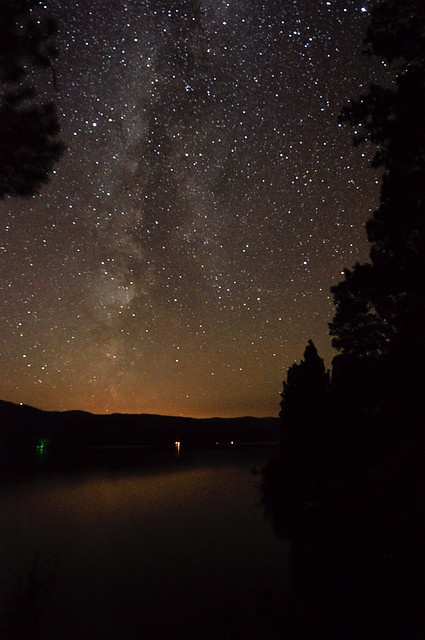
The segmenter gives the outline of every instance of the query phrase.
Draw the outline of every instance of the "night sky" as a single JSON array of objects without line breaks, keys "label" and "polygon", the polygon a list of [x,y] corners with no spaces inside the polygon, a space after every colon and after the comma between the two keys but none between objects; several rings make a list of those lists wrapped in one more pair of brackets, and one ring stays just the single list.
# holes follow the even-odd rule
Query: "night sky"
[{"label": "night sky", "polygon": [[380,177],[369,168],[370,149],[352,149],[350,127],[337,125],[341,107],[386,72],[380,63],[361,54],[371,4],[360,0],[181,0],[177,2],[149,0],[57,0],[49,6],[59,25],[58,93],[38,72],[47,97],[57,102],[61,116],[62,136],[68,148],[47,185],[31,199],[8,198],[0,202],[1,398],[47,409],[82,409],[94,412],[141,412],[193,416],[278,415],[281,386],[288,367],[300,358],[310,337],[329,366],[333,357],[326,325],[334,315],[330,287],[341,279],[341,269],[368,258],[364,224],[378,201]]}]

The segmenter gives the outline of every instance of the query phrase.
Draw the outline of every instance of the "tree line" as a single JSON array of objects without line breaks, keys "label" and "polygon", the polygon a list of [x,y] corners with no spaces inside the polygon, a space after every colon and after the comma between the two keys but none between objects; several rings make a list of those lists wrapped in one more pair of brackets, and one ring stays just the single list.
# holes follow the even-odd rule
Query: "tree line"
[{"label": "tree line", "polygon": [[[407,467],[420,465],[424,456],[425,379],[425,5],[418,0],[380,2],[373,10],[365,41],[367,55],[377,57],[394,71],[394,80],[390,86],[371,85],[368,90],[343,108],[339,120],[354,127],[354,146],[368,142],[376,148],[371,165],[383,171],[379,205],[365,226],[370,246],[369,261],[344,270],[343,280],[331,289],[334,298],[335,314],[329,328],[336,354],[332,362],[332,377],[327,371],[313,343],[309,342],[301,363],[290,366],[283,387],[281,407],[282,433],[282,451],[300,484],[311,485],[307,493],[319,490],[326,456],[330,466],[333,456],[344,456],[343,448],[381,447],[375,451],[380,463],[398,466],[403,456]],[[338,442],[341,450],[332,451]]]},{"label": "tree line", "polygon": [[290,366],[281,395],[281,449],[279,458],[272,461],[264,468],[262,488],[264,508],[280,537],[292,538],[293,592],[288,618],[293,620],[286,637],[305,638],[423,638],[425,633],[425,618],[423,610],[425,563],[423,540],[425,532],[425,232],[425,3],[421,0],[383,0],[374,5],[364,43],[366,55],[377,57],[393,75],[392,83],[372,86],[342,109],[340,121],[354,127],[353,145],[369,144],[375,150],[371,164],[382,171],[379,205],[365,226],[370,247],[369,260],[344,270],[341,282],[331,288],[336,312],[328,329],[336,352],[330,373],[310,340],[300,363]]}]

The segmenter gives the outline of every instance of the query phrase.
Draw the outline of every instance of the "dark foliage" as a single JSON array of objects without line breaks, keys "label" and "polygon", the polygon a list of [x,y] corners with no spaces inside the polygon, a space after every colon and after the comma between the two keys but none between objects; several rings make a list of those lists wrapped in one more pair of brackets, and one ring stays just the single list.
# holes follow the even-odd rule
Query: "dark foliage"
[{"label": "dark foliage", "polygon": [[36,0],[1,0],[0,7],[2,19],[0,25],[0,79],[7,82],[19,82],[27,76],[27,64],[44,68],[52,68],[52,61],[58,56],[58,49],[54,41],[57,29],[55,21],[43,11],[41,3]]},{"label": "dark foliage", "polygon": [[326,371],[323,359],[319,357],[317,350],[312,340],[309,340],[301,362],[290,367],[287,373],[287,379],[283,384],[283,388],[280,415],[284,426],[295,421],[300,422],[311,428],[320,425],[324,418],[326,411],[327,396],[329,389],[329,372]]},{"label": "dark foliage", "polygon": [[281,445],[282,464],[285,470],[285,479],[289,492],[299,499],[314,498],[320,490],[326,463],[326,421],[328,412],[330,373],[325,370],[324,361],[319,357],[316,347],[310,339],[301,362],[290,367],[283,385],[280,417],[282,426]]},{"label": "dark foliage", "polygon": [[[291,539],[294,581],[287,638],[424,638],[425,616],[423,611],[425,559],[423,540],[425,529],[425,476],[423,470],[425,451],[425,5],[422,0],[387,0],[374,7],[365,42],[368,55],[379,56],[395,76],[390,86],[374,86],[344,109],[340,118],[354,127],[354,145],[368,142],[377,147],[371,165],[382,170],[380,204],[367,224],[367,236],[370,243],[370,261],[345,270],[344,280],[332,288],[336,311],[329,330],[338,355],[334,357],[326,442],[329,468],[321,491],[313,502],[305,500],[306,491],[294,491],[287,479],[304,473],[306,453],[294,438],[282,459],[269,464],[263,475],[263,502],[278,534]],[[293,414],[303,420],[309,382],[300,378],[300,392],[294,394]],[[299,365],[294,365],[287,383],[299,377]]]},{"label": "dark foliage", "polygon": [[4,96],[0,106],[0,196],[10,195],[19,196],[31,196],[39,189],[41,185],[48,182],[49,175],[57,161],[63,153],[63,144],[57,139],[60,129],[54,105],[50,101],[39,105],[31,100],[36,95],[29,87],[8,93]]},{"label": "dark foliage", "polygon": [[30,74],[37,69],[49,71],[54,87],[56,87],[56,79],[53,64],[58,52],[55,42],[56,24],[45,12],[44,7],[35,0],[0,0],[0,81],[1,85],[0,116],[0,199],[7,195],[16,196],[30,196],[37,192],[42,184],[46,183],[53,168],[64,152],[64,144],[59,138],[60,128],[56,105],[51,101],[44,101],[29,82]]},{"label": "dark foliage", "polygon": [[334,346],[339,352],[334,364],[335,384],[341,388],[345,385],[338,381],[339,372],[350,368],[350,360],[354,371],[362,363],[362,375],[371,380],[370,395],[377,410],[376,419],[394,423],[403,419],[417,424],[425,416],[421,390],[425,382],[422,363],[425,355],[425,222],[425,6],[417,0],[402,3],[384,1],[373,12],[366,40],[369,54],[381,57],[387,65],[394,65],[394,82],[391,88],[372,86],[368,92],[343,110],[342,119],[355,127],[354,144],[370,140],[377,148],[372,164],[383,169],[380,204],[367,224],[367,235],[371,244],[370,263],[345,271],[345,279],[333,289],[336,313],[330,328]]}]

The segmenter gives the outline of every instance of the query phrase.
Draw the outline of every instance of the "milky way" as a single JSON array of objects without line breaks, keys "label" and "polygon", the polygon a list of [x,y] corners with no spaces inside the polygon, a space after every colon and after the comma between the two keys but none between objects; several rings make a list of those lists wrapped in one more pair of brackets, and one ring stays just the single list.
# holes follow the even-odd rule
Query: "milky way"
[{"label": "milky way", "polygon": [[368,167],[369,149],[352,149],[350,130],[337,124],[341,107],[386,72],[380,63],[361,54],[370,6],[361,0],[197,1],[116,0],[83,2],[60,0],[49,7],[58,22],[60,56],[56,64],[58,92],[39,77],[47,96],[59,105],[63,138],[68,148],[47,186],[30,200],[7,199],[0,203],[1,398],[49,409],[84,409],[96,412],[148,412],[197,416],[277,415],[282,380],[288,367],[301,357],[308,338],[312,338],[329,366],[332,354],[326,327],[334,312],[329,287],[339,281],[342,268],[368,256],[364,225],[378,199],[378,176]]}]

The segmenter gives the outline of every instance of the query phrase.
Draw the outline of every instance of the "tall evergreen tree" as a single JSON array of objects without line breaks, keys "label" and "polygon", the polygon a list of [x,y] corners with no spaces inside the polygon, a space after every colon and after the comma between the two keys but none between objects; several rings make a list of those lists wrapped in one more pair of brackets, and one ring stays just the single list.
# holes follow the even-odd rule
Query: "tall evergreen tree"
[{"label": "tall evergreen tree", "polygon": [[298,364],[293,364],[288,370],[283,386],[280,416],[282,425],[282,433],[281,442],[283,463],[287,471],[288,488],[292,488],[294,495],[305,497],[314,497],[320,489],[320,485],[326,460],[325,447],[325,435],[327,427],[330,378],[323,361],[320,357],[313,342],[309,340],[302,361]]},{"label": "tall evergreen tree", "polygon": [[[302,518],[296,511],[292,526],[294,575],[302,571],[297,609],[304,620],[312,602],[322,630],[342,612],[341,624],[333,628],[337,633],[325,633],[323,637],[340,637],[341,630],[354,629],[353,637],[424,638],[424,592],[425,556],[422,549],[425,529],[425,479],[423,469],[425,450],[425,69],[425,3],[421,0],[382,0],[372,12],[366,39],[368,54],[379,57],[395,73],[392,85],[370,87],[368,92],[345,108],[340,118],[355,127],[354,144],[368,142],[377,147],[372,164],[383,172],[380,203],[366,227],[371,248],[369,262],[345,270],[344,280],[332,289],[337,310],[329,329],[338,355],[334,358],[331,390],[330,469],[321,501]],[[269,465],[263,477],[264,506],[281,535],[288,536],[288,499],[285,491],[305,498],[312,484],[301,485],[298,474],[308,461],[298,439],[282,445],[282,462]],[[304,395],[299,392],[305,366],[295,365],[288,372],[282,400],[282,431],[294,437],[298,430],[289,428],[298,415],[296,409]],[[332,597],[321,599],[314,595],[324,592]],[[293,637],[305,637],[298,626]],[[305,583],[313,586],[303,591]]]},{"label": "tall evergreen tree", "polygon": [[[425,232],[425,6],[422,0],[386,0],[373,10],[365,42],[368,54],[381,58],[386,65],[394,70],[394,83],[390,86],[370,86],[369,91],[344,109],[340,118],[355,127],[354,145],[367,141],[378,147],[371,164],[383,170],[380,204],[367,224],[367,236],[371,244],[370,263],[345,271],[345,279],[332,289],[337,311],[329,329],[339,354],[334,361],[335,385],[346,388],[346,378],[351,376],[351,384],[366,412],[375,411],[376,415],[397,421],[403,416],[416,422],[424,416],[423,391],[425,376],[423,365],[425,354]],[[370,380],[369,394],[362,392],[365,380]]]},{"label": "tall evergreen tree", "polygon": [[287,378],[283,385],[280,416],[282,421],[283,430],[286,424],[300,423],[308,428],[313,428],[321,423],[323,419],[327,396],[329,389],[329,373],[325,368],[324,361],[319,355],[313,341],[309,340],[300,364],[295,363],[288,369]]}]

